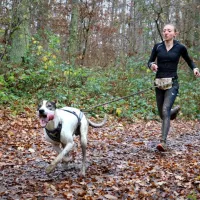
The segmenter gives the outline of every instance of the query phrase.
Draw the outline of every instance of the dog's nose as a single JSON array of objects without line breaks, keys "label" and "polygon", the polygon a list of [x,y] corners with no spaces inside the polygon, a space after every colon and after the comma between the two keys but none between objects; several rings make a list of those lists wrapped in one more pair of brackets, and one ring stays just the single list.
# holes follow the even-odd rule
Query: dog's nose
[{"label": "dog's nose", "polygon": [[44,109],[40,109],[39,112],[40,114],[44,114]]}]

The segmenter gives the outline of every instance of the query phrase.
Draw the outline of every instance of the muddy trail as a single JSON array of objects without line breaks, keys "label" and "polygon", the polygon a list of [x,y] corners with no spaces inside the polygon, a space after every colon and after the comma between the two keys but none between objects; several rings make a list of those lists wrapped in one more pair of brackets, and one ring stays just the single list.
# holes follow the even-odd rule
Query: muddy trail
[{"label": "muddy trail", "polygon": [[71,153],[72,161],[68,163],[60,163],[54,172],[49,175],[45,175],[45,167],[52,161],[56,154],[48,143],[44,141],[42,130],[35,115],[26,113],[18,116],[12,116],[10,112],[1,110],[0,123],[0,139],[1,143],[0,148],[0,199],[13,200],[22,199],[41,200],[84,199],[88,200],[99,199],[124,199],[153,199],[200,199],[200,123],[197,121],[187,121],[177,120],[173,120],[168,139],[168,151],[165,153],[158,152],[155,147],[159,140],[160,135],[161,123],[157,121],[141,121],[130,123],[123,121],[110,118],[107,124],[102,128],[90,128],[88,136],[87,161],[87,166],[86,177],[84,178],[79,175],[81,160],[81,154],[79,141],[79,137],[75,137],[76,145],[75,149]]}]

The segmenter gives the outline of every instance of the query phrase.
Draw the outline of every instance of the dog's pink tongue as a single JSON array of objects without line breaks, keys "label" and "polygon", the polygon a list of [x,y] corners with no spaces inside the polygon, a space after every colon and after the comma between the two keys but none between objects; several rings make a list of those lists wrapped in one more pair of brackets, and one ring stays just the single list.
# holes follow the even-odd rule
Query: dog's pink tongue
[{"label": "dog's pink tongue", "polygon": [[41,119],[40,122],[41,127],[45,127],[48,122],[48,120],[46,119]]},{"label": "dog's pink tongue", "polygon": [[47,116],[48,120],[53,120],[54,119],[54,115],[52,114],[48,114]]}]

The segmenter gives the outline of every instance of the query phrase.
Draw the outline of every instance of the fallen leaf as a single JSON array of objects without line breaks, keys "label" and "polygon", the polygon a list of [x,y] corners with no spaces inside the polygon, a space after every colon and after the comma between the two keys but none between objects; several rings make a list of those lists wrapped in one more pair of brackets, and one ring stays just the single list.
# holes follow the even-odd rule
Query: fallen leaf
[{"label": "fallen leaf", "polygon": [[36,151],[34,149],[30,148],[28,150],[29,152],[34,153]]},{"label": "fallen leaf", "polygon": [[115,200],[119,199],[115,196],[108,194],[106,195],[104,195],[104,197],[110,200]]}]

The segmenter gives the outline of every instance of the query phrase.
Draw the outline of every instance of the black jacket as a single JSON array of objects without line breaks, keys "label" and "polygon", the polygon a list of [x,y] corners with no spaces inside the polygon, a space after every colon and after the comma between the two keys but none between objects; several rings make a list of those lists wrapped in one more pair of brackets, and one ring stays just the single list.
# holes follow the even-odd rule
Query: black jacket
[{"label": "black jacket", "polygon": [[149,60],[148,63],[148,67],[150,68],[152,62],[155,62],[156,58],[157,58],[156,64],[157,62],[158,68],[158,70],[156,74],[156,78],[166,78],[173,77],[177,78],[177,69],[180,56],[182,56],[187,63],[189,67],[193,70],[195,68],[195,64],[194,63],[190,58],[187,51],[186,47],[178,42],[179,41],[174,40],[174,44],[172,48],[167,52],[166,47],[164,42],[159,43],[154,46]]}]

